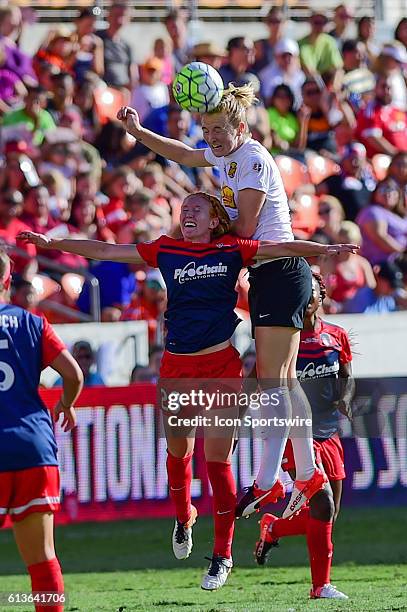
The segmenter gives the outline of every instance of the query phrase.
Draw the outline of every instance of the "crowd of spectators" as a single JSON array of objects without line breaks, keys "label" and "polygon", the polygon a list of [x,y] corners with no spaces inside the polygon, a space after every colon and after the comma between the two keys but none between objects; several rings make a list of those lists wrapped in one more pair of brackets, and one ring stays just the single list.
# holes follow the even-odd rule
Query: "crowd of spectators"
[{"label": "crowd of spectators", "polygon": [[[195,58],[218,68],[226,85],[252,83],[259,101],[248,116],[251,133],[275,155],[290,199],[295,236],[326,242],[346,241],[361,244],[360,254],[343,254],[334,260],[310,262],[325,275],[328,294],[326,310],[331,313],[386,312],[407,308],[407,85],[407,19],[400,20],[392,39],[378,45],[373,16],[356,18],[344,3],[335,8],[331,22],[325,12],[315,10],[309,17],[309,33],[298,41],[286,36],[287,16],[280,8],[272,7],[265,20],[269,38],[253,40],[246,36],[235,36],[223,49],[212,39],[191,46],[188,36],[188,15],[180,9],[169,11],[163,22],[163,36],[151,42],[151,51],[140,66],[135,63],[132,49],[121,34],[131,18],[130,8],[118,1],[105,11],[105,29],[100,29],[101,10],[97,8],[83,8],[70,26],[52,27],[33,57],[20,48],[21,31],[25,26],[19,7],[0,3],[0,112],[1,134],[0,198],[0,240],[10,246],[14,264],[13,300],[37,312],[45,312],[52,322],[77,321],[76,312],[90,313],[90,294],[87,282],[74,294],[67,289],[66,274],[88,270],[100,281],[102,321],[148,320],[150,345],[163,342],[161,324],[166,301],[165,288],[158,272],[120,263],[87,261],[81,257],[55,252],[37,253],[34,246],[20,243],[15,237],[25,228],[55,237],[89,238],[128,244],[153,239],[177,226],[182,198],[198,189],[218,193],[219,187],[217,169],[189,169],[155,155],[131,138],[115,118],[117,109],[126,102],[136,107],[146,128],[198,147],[204,146],[199,118],[177,107],[171,93],[172,78],[182,65]],[[52,288],[45,296],[59,307],[46,310],[34,279],[39,276],[50,279]],[[239,288],[239,311],[247,311],[247,284],[242,278]],[[157,370],[151,363],[145,371],[133,371],[135,381]],[[83,344],[77,350],[90,352]]]}]

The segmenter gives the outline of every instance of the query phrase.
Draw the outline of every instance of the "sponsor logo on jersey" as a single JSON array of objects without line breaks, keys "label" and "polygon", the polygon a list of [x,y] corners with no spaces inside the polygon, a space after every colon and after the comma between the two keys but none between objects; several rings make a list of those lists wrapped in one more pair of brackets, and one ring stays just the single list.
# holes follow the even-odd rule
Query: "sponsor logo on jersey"
[{"label": "sponsor logo on jersey", "polygon": [[236,209],[236,205],[234,197],[234,193],[232,189],[228,186],[223,186],[221,191],[222,201],[223,206],[227,208],[231,208]]},{"label": "sponsor logo on jersey", "polygon": [[340,365],[338,359],[331,365],[323,364],[317,365],[313,362],[308,363],[303,370],[297,370],[297,379],[302,380],[317,378],[326,377],[337,374],[339,370]]},{"label": "sponsor logo on jersey", "polygon": [[175,269],[174,276],[174,280],[178,280],[179,284],[183,284],[188,281],[210,278],[220,276],[227,276],[228,266],[221,263],[213,266],[208,266],[207,264],[201,265],[197,265],[195,261],[191,261],[182,268]]},{"label": "sponsor logo on jersey", "polygon": [[228,173],[227,173],[230,178],[234,178],[237,168],[237,163],[233,161],[230,164],[229,168]]}]

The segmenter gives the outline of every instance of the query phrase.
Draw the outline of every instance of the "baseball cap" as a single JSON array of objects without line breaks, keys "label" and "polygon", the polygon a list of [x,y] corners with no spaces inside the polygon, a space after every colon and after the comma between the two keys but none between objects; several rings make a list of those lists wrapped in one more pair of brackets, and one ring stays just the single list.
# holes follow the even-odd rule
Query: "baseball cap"
[{"label": "baseball cap", "polygon": [[299,56],[299,48],[298,43],[294,40],[287,38],[283,38],[278,41],[274,48],[275,55],[281,55],[285,53],[288,53],[294,56]]},{"label": "baseball cap", "polygon": [[379,267],[377,274],[378,276],[387,280],[392,288],[397,289],[403,288],[403,274],[402,272],[396,263],[389,261],[384,261]]},{"label": "baseball cap", "polygon": [[148,70],[161,71],[163,67],[163,63],[159,58],[155,57],[150,57],[152,58],[147,59],[145,63],[142,66],[143,69]]}]

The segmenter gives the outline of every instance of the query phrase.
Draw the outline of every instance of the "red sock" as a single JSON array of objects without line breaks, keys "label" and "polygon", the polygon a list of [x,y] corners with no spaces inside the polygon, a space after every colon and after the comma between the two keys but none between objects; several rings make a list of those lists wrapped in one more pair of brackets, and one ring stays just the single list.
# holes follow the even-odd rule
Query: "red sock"
[{"label": "red sock", "polygon": [[[28,566],[28,570],[31,578],[32,591],[48,593],[53,592],[64,593],[64,584],[60,565],[58,560],[56,557],[50,560]],[[61,605],[50,605],[52,606],[35,605],[36,612],[63,612],[64,606],[63,604]]]},{"label": "red sock", "polygon": [[274,522],[271,533],[273,538],[277,539],[281,537],[288,536],[302,535],[307,533],[307,529],[309,518],[309,506],[301,508],[298,514],[297,514],[290,519],[286,518],[281,518]]},{"label": "red sock", "polygon": [[166,464],[168,477],[170,496],[175,506],[177,519],[182,523],[186,523],[189,519],[191,514],[191,497],[190,490],[192,478],[192,453],[183,458],[178,458],[174,456],[168,451]]},{"label": "red sock", "polygon": [[215,462],[207,461],[207,467],[208,475],[213,491],[213,505],[215,537],[213,554],[228,558],[230,559],[233,539],[235,516],[235,508],[237,499],[236,492],[236,486],[230,463],[224,462]]},{"label": "red sock", "polygon": [[307,539],[307,544],[309,553],[312,581],[314,589],[330,582],[330,574],[333,552],[332,533],[333,523],[319,520],[310,517],[308,522]]}]

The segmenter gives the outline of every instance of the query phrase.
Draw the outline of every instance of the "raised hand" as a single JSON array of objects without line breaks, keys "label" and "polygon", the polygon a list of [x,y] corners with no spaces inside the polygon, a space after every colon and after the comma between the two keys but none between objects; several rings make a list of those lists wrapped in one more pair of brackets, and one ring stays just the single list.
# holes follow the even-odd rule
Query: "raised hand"
[{"label": "raised hand", "polygon": [[24,231],[18,234],[17,239],[33,244],[38,247],[46,249],[50,247],[51,243],[51,239],[45,235],[29,231]]},{"label": "raised hand", "polygon": [[141,128],[139,116],[136,110],[132,108],[127,106],[122,106],[119,110],[117,114],[117,119],[121,121],[126,131],[136,137],[138,132]]}]

